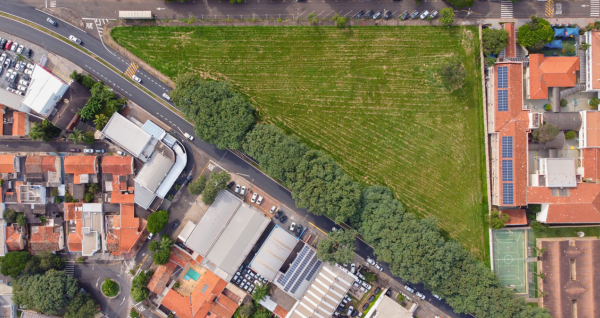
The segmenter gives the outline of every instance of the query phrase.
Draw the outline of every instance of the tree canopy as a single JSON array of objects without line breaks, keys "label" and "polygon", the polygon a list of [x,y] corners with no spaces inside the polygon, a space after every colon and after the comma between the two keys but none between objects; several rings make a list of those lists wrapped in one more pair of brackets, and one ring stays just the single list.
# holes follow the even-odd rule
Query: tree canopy
[{"label": "tree canopy", "polygon": [[0,273],[6,276],[10,276],[14,279],[18,278],[21,274],[31,256],[29,252],[23,251],[12,251],[7,253],[6,253],[4,257],[0,257]]},{"label": "tree canopy", "polygon": [[518,44],[527,48],[538,50],[542,49],[545,44],[551,42],[554,38],[554,31],[548,21],[544,19],[535,16],[531,16],[531,20],[527,23],[519,27],[517,40]]},{"label": "tree canopy", "polygon": [[168,235],[161,235],[161,241],[154,243],[155,241],[151,242],[152,246],[149,246],[149,250],[153,253],[153,257],[154,263],[158,265],[162,265],[166,264],[169,260],[170,256],[170,249],[173,244],[173,242]]},{"label": "tree canopy", "polygon": [[16,221],[17,214],[16,213],[13,209],[7,208],[4,211],[3,216],[4,220],[9,224],[11,223],[15,223]]},{"label": "tree canopy", "polygon": [[132,297],[135,302],[140,302],[144,300],[149,296],[149,292],[146,286],[152,276],[153,272],[140,271],[140,273],[134,277],[132,282],[131,293]]},{"label": "tree canopy", "polygon": [[51,269],[42,275],[40,274],[29,276],[21,276],[13,285],[13,302],[19,306],[24,306],[30,309],[34,309],[43,313],[51,315],[56,315],[68,305],[70,299],[74,297],[79,289],[76,279],[70,276],[66,275],[64,271],[58,271]]},{"label": "tree canopy", "polygon": [[507,46],[509,34],[507,30],[501,29],[484,28],[482,32],[482,38],[484,54],[487,56],[492,55],[497,55]]},{"label": "tree canopy", "polygon": [[202,200],[205,204],[209,205],[213,203],[216,198],[217,194],[222,190],[226,189],[231,177],[228,172],[224,170],[217,173],[211,172],[205,188],[203,189],[202,194]]},{"label": "tree canopy", "polygon": [[[127,100],[118,98],[110,88],[105,86],[102,82],[98,82],[93,84],[90,90],[91,96],[88,101],[79,112],[79,114],[83,120],[93,121],[96,119],[96,115],[102,113],[105,118],[109,118],[117,111],[118,111]],[[82,82],[86,80],[85,76]]]},{"label": "tree canopy", "polygon": [[440,16],[439,20],[442,24],[446,26],[451,24],[455,21],[453,19],[455,15],[453,9],[454,8],[448,7],[447,8],[441,9],[440,12]]},{"label": "tree canopy", "polygon": [[166,210],[161,210],[155,212],[151,214],[150,215],[147,220],[147,228],[148,232],[156,234],[157,233],[161,232],[168,223],[169,217],[169,212]]},{"label": "tree canopy", "polygon": [[84,291],[80,290],[74,296],[69,303],[66,308],[65,318],[91,318],[95,317],[98,313],[100,308],[98,304],[91,295]]},{"label": "tree canopy", "polygon": [[204,189],[206,185],[207,180],[206,175],[202,174],[196,180],[191,182],[188,187],[188,191],[192,194],[195,195],[199,195]]},{"label": "tree canopy", "polygon": [[452,7],[457,8],[461,8],[470,7],[474,4],[474,0],[447,0],[447,1]]},{"label": "tree canopy", "polygon": [[463,86],[466,76],[466,71],[462,63],[458,57],[452,57],[445,60],[441,66],[438,71],[440,77],[441,77],[443,85],[451,92],[455,91]]},{"label": "tree canopy", "polygon": [[560,132],[560,130],[558,126],[548,123],[546,123],[539,127],[539,128],[532,131],[532,137],[535,142],[540,143],[544,143],[552,140],[557,137],[557,136]]},{"label": "tree canopy", "polygon": [[49,120],[45,119],[40,123],[34,123],[30,130],[29,135],[30,139],[35,140],[41,140],[45,142],[50,142],[52,138],[58,137],[61,133],[61,129],[52,124]]},{"label": "tree canopy", "polygon": [[329,232],[328,237],[319,240],[317,247],[317,254],[318,258],[324,261],[332,263],[345,264],[350,263],[354,258],[355,253],[354,244],[356,237],[357,231],[340,229],[341,230]]},{"label": "tree canopy", "polygon": [[192,74],[187,74],[177,78],[176,89],[170,93],[172,101],[184,114],[186,119],[194,123],[196,135],[204,141],[214,144],[220,149],[232,148],[239,149],[246,133],[251,129],[254,123],[253,109],[240,93],[234,92],[229,83],[210,81],[205,81]]},{"label": "tree canopy", "polygon": [[490,228],[498,230],[502,228],[506,225],[505,224],[509,219],[510,218],[508,214],[504,214],[499,211],[491,211],[491,212],[488,217],[489,221],[489,224]]}]

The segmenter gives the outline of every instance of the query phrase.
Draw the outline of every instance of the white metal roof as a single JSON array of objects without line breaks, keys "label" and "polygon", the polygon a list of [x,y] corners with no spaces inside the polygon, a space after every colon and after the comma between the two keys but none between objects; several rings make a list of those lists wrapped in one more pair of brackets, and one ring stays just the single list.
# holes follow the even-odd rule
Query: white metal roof
[{"label": "white metal roof", "polygon": [[148,133],[154,137],[159,140],[162,140],[163,138],[166,134],[165,130],[160,127],[148,119],[143,125],[141,128]]},{"label": "white metal roof", "polygon": [[188,220],[183,229],[178,236],[178,237],[180,240],[185,242],[188,238],[196,226],[192,221]]},{"label": "white metal roof", "polygon": [[164,181],[167,176],[174,165],[174,162],[169,158],[163,154],[159,152],[155,152],[148,161],[142,168],[134,180],[150,191],[155,192]]},{"label": "white metal roof", "polygon": [[183,149],[178,143],[174,145],[173,149],[176,155],[175,163],[156,191],[156,195],[160,197],[160,198],[164,198],[172,187],[175,182],[179,176],[185,168],[187,164],[187,155]]},{"label": "white metal roof", "polygon": [[145,209],[148,209],[156,196],[155,194],[142,186],[137,182],[135,182],[134,185],[134,203]]},{"label": "white metal roof", "polygon": [[283,228],[276,226],[271,232],[252,261],[250,267],[256,272],[270,281],[273,280],[281,267],[298,242],[298,239]]},{"label": "white metal roof", "polygon": [[16,110],[21,110],[21,105],[24,98],[23,96],[12,93],[4,89],[0,89],[0,100],[2,101],[2,105],[4,105]]},{"label": "white metal roof", "polygon": [[116,112],[110,119],[102,131],[102,134],[132,154],[137,157],[140,156],[147,144],[151,141],[152,137],[151,135],[132,122],[127,119],[120,114]]},{"label": "white metal roof", "polygon": [[48,115],[53,108],[66,91],[68,87],[66,83],[54,75],[46,69],[36,64],[34,67],[31,77],[31,82],[23,100],[23,105],[42,115]]}]

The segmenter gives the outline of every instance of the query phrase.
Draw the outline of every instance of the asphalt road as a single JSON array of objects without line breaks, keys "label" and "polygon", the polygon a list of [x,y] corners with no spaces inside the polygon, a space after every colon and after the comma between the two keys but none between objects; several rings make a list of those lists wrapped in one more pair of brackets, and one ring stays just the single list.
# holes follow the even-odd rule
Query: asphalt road
[{"label": "asphalt road", "polygon": [[70,149],[76,148],[77,149],[103,149],[105,153],[110,152],[110,147],[107,143],[100,141],[95,142],[93,145],[84,144],[80,143],[76,145],[71,142],[60,142],[62,141],[48,143],[44,142],[24,140],[5,140],[0,143],[0,151],[7,152],[70,152]]},{"label": "asphalt road", "polygon": [[[30,27],[0,16],[0,30],[14,35],[44,47],[45,49],[65,58],[102,78],[104,82],[153,114],[160,116],[173,127],[182,131],[192,133],[194,128],[187,122],[126,80],[121,77],[93,58],[68,45],[37,30]],[[220,165],[232,173],[238,173],[246,175],[249,180],[278,200],[304,217],[304,221],[312,223],[324,231],[330,231],[335,224],[326,217],[316,216],[303,209],[297,209],[291,195],[287,190],[255,168],[228,151],[219,150],[215,146],[194,138],[193,144],[210,156],[217,159]],[[124,72],[129,63],[122,57],[104,48],[101,42],[90,35],[68,25],[59,22],[59,26],[52,30],[66,37],[72,34],[81,39],[84,47],[106,60]],[[45,26],[50,27],[46,20],[46,15],[25,5],[6,0],[2,0],[0,8],[5,11]],[[372,248],[364,242],[357,240],[355,244],[357,254],[364,258],[369,257],[374,258]],[[446,313],[447,317],[466,317],[466,315],[456,315],[447,304],[433,299],[431,303]],[[22,149],[18,146],[14,146],[15,150],[29,151],[35,147]],[[382,264],[387,274],[391,275],[386,264]],[[419,290],[424,291],[423,287],[419,285],[413,285]],[[427,298],[431,298],[431,293],[425,291]],[[41,150],[45,145],[39,145]],[[402,282],[400,278],[395,279]]]}]

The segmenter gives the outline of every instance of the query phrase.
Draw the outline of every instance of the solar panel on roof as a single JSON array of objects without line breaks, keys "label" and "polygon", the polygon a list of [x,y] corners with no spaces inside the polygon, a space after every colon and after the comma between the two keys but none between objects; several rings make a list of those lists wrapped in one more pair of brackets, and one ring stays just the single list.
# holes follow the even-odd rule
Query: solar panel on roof
[{"label": "solar panel on roof", "polygon": [[512,205],[514,202],[513,184],[511,183],[503,183],[503,204],[506,205]]},{"label": "solar panel on roof", "polygon": [[508,90],[498,90],[498,111],[508,111]]},{"label": "solar panel on roof", "polygon": [[507,88],[508,86],[508,67],[504,66],[505,67],[498,67],[497,70],[497,83],[498,81],[497,87],[500,88]]},{"label": "solar panel on roof", "polygon": [[502,160],[502,181],[513,181],[513,161],[511,160]]},{"label": "solar panel on roof", "polygon": [[506,136],[502,137],[502,157],[505,158],[512,158],[513,154],[513,137],[511,136]]}]

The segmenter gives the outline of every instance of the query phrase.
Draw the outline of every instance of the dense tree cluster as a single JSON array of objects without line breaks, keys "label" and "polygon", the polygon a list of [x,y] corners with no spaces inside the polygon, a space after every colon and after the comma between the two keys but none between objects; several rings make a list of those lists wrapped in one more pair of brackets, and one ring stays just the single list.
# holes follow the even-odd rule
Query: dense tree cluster
[{"label": "dense tree cluster", "polygon": [[169,216],[169,212],[166,210],[161,210],[153,213],[148,217],[147,224],[147,228],[148,232],[155,234],[158,233],[164,229],[164,227],[168,224]]},{"label": "dense tree cluster", "polygon": [[155,264],[160,265],[164,265],[169,261],[170,255],[170,249],[173,245],[173,242],[168,235],[162,235],[160,241],[151,241],[148,246],[149,249],[152,254],[153,258]]},{"label": "dense tree cluster", "polygon": [[145,300],[149,295],[149,291],[146,287],[149,281],[153,274],[153,272],[142,271],[137,275],[135,276],[132,282],[131,293],[132,297],[135,302],[140,302]]},{"label": "dense tree cluster", "polygon": [[554,31],[552,27],[548,21],[544,19],[535,16],[531,16],[531,20],[527,23],[519,27],[517,40],[518,44],[525,47],[530,49],[539,50],[543,48],[545,44],[551,42],[554,38]]},{"label": "dense tree cluster", "polygon": [[65,266],[65,259],[50,252],[41,252],[33,256],[25,251],[13,251],[6,253],[5,257],[0,257],[0,273],[6,276],[10,276],[15,279],[22,275],[27,275],[42,274],[50,269],[63,270]]},{"label": "dense tree cluster", "polygon": [[205,81],[191,74],[181,76],[177,80],[177,88],[169,94],[174,103],[183,113],[186,119],[194,123],[196,135],[205,141],[216,145],[220,149],[239,149],[245,135],[254,125],[254,118],[252,108],[242,95],[232,90],[230,84],[212,81]]},{"label": "dense tree cluster", "polygon": [[51,141],[51,139],[59,136],[61,132],[61,129],[52,124],[49,120],[45,119],[40,123],[34,123],[30,130],[29,135],[30,139],[35,140],[41,140],[45,142]]},{"label": "dense tree cluster", "polygon": [[357,233],[353,230],[345,230],[341,229],[339,230],[330,232],[326,238],[319,240],[317,247],[317,255],[319,259],[332,263],[346,264],[351,263],[355,256],[354,244]]},{"label": "dense tree cluster", "polygon": [[199,195],[204,189],[206,185],[207,180],[206,175],[202,174],[196,180],[191,182],[188,186],[188,190],[191,194],[195,195]]},{"label": "dense tree cluster", "polygon": [[216,198],[218,193],[222,190],[226,189],[231,177],[227,172],[224,170],[217,173],[211,172],[207,183],[202,192],[202,200],[205,204],[209,205],[213,203]]},{"label": "dense tree cluster", "polygon": [[91,96],[87,102],[79,112],[79,114],[83,120],[93,121],[97,121],[96,125],[105,123],[104,120],[96,119],[96,115],[102,114],[105,118],[109,118],[117,111],[122,108],[122,106],[126,101],[117,97],[112,90],[101,82],[96,82],[90,90]]},{"label": "dense tree cluster", "polygon": [[497,55],[507,46],[509,33],[503,29],[498,29],[484,28],[482,32],[483,51],[486,56],[493,55]]}]

